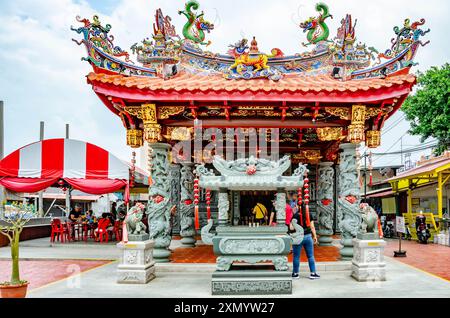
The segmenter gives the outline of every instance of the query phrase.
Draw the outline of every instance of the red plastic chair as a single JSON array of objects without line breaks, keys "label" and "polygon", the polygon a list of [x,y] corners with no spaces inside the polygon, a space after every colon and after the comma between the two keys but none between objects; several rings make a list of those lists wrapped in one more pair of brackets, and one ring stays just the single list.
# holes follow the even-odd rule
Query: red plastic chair
[{"label": "red plastic chair", "polygon": [[89,235],[90,237],[89,233],[91,230],[91,226],[87,223],[83,223],[82,226],[82,233],[83,239],[86,243],[88,240]]},{"label": "red plastic chair", "polygon": [[114,227],[113,231],[115,238],[116,241],[121,241],[122,239],[122,231],[123,233],[122,226],[122,222],[117,220],[114,223]]},{"label": "red plastic chair", "polygon": [[50,240],[52,243],[55,242],[55,238],[62,243],[64,243],[65,230],[63,224],[62,224],[60,219],[53,219],[51,223],[51,235]]},{"label": "red plastic chair", "polygon": [[108,242],[109,240],[109,236],[107,228],[110,226],[110,220],[107,218],[103,219],[101,219],[98,224],[97,233],[97,241],[101,242]]},{"label": "red plastic chair", "polygon": [[73,224],[71,224],[71,222],[66,221],[63,225],[64,233],[65,239],[66,237],[67,242],[70,242],[75,240],[74,237],[75,233],[74,232]]}]

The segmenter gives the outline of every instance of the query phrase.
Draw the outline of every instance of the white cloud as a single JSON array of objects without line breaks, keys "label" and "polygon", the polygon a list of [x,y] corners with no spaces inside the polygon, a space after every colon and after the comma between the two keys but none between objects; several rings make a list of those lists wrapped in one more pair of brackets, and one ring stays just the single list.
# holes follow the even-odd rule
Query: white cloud
[{"label": "white cloud", "polygon": [[[88,63],[79,60],[85,53],[84,48],[78,46],[70,40],[80,36],[70,31],[70,25],[77,25],[75,15],[91,17],[94,11],[89,1],[61,0],[19,0],[0,2],[0,99],[5,100],[6,136],[5,154],[37,138],[40,119],[46,121],[46,137],[63,137],[65,123],[71,123],[71,137],[93,142],[111,151],[123,159],[129,159],[130,151],[125,144],[125,133],[118,118],[105,107],[86,83],[85,76],[90,70]],[[201,0],[201,5],[207,19],[216,24],[216,28],[208,37],[214,43],[207,49],[217,52],[226,52],[228,44],[236,42],[243,34],[248,37],[256,36],[262,50],[268,51],[273,47],[280,47],[287,55],[306,50],[300,45],[306,38],[298,26],[299,22],[315,14],[314,5],[317,1],[295,0],[274,1],[270,0]],[[383,51],[388,48],[393,32],[392,27],[401,24],[405,17],[415,20],[424,17],[432,31],[426,36],[432,43],[419,51],[416,60],[421,64],[414,69],[424,70],[432,65],[440,65],[448,61],[450,48],[446,32],[450,29],[447,15],[450,3],[444,0],[439,1],[405,0],[401,1],[381,0],[375,1],[336,0],[327,2],[335,19],[329,21],[331,34],[334,35],[341,19],[348,12],[358,19],[357,30],[358,39]],[[117,46],[127,49],[134,43],[151,34],[155,9],[161,7],[164,13],[172,17],[179,33],[186,19],[176,13],[183,6],[181,1],[117,0],[116,6],[107,10],[108,15],[99,14],[102,22],[112,24]],[[394,133],[383,135],[383,146],[378,151],[386,151],[408,128],[407,122],[402,121]],[[418,137],[405,136],[405,144],[418,144]],[[397,115],[386,123],[394,122]]]}]

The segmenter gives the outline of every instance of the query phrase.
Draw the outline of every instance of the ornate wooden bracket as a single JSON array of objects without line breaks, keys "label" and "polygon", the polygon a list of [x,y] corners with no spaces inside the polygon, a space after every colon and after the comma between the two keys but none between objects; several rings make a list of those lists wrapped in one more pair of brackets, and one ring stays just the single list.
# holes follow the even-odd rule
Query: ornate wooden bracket
[{"label": "ornate wooden bracket", "polygon": [[135,116],[143,121],[144,127],[144,137],[147,142],[152,143],[156,143],[162,139],[161,134],[161,127],[158,123],[157,118],[156,104],[144,104],[140,106],[128,106],[124,107],[124,111],[131,115]]},{"label": "ornate wooden bracket", "polygon": [[365,131],[366,109],[366,105],[353,105],[352,108],[352,119],[351,117],[352,123],[348,127],[348,139],[351,143],[358,144],[365,140]]}]

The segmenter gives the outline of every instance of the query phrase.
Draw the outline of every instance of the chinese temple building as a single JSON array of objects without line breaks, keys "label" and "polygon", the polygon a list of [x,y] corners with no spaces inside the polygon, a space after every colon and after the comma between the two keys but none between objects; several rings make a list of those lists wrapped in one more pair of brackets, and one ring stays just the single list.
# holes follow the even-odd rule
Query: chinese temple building
[{"label": "chinese temple building", "polygon": [[[141,148],[146,141],[150,144],[149,164],[152,174],[151,198],[157,195],[167,198],[179,207],[178,226],[186,244],[195,244],[194,234],[198,219],[194,219],[193,204],[205,200],[209,216],[216,202],[208,189],[197,196],[193,163],[176,163],[170,150],[177,142],[191,140],[196,123],[201,122],[203,130],[214,128],[225,132],[229,128],[258,132],[264,129],[279,129],[279,155],[289,155],[294,166],[299,163],[308,164],[313,218],[317,220],[321,245],[330,244],[332,235],[337,231],[343,236],[342,258],[352,256],[352,239],[356,234],[361,223],[357,149],[363,141],[368,148],[380,147],[382,130],[386,121],[400,108],[416,82],[416,78],[410,71],[419,47],[426,45],[420,38],[430,31],[422,29],[425,19],[415,21],[408,19],[394,29],[391,41],[386,41],[389,48],[383,53],[358,41],[364,37],[357,37],[356,24],[351,15],[344,16],[336,33],[330,32],[326,20],[332,16],[324,3],[316,4],[317,15],[300,24],[300,30],[306,33],[305,52],[286,56],[281,48],[274,48],[268,53],[259,51],[257,38],[241,39],[229,46],[226,55],[207,51],[209,34],[213,38],[214,25],[207,21],[196,0],[189,0],[181,14],[188,19],[180,35],[169,18],[157,9],[152,34],[141,42],[133,45],[130,54],[115,44],[110,25],[103,26],[96,15],[92,20],[76,17],[81,26],[71,28],[84,37],[75,43],[86,46],[87,56],[83,59],[91,64],[92,70],[87,76],[87,81],[104,105],[121,119],[127,144],[133,148]],[[149,210],[150,235],[155,238],[155,250],[167,247],[171,239],[167,230],[169,214]],[[230,192],[233,206],[239,211],[239,195]],[[243,218],[230,215],[229,223],[238,224]],[[168,255],[155,253],[155,259],[164,260]],[[215,141],[213,135],[203,142]]]}]

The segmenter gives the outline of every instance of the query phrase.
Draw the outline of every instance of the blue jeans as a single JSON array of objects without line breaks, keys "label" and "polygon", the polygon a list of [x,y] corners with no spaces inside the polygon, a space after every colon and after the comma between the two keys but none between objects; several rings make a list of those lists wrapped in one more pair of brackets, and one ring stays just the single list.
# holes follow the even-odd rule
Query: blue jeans
[{"label": "blue jeans", "polygon": [[314,255],[314,242],[312,238],[312,234],[307,234],[306,236],[305,234],[303,241],[298,245],[293,245],[293,273],[299,273],[300,259],[302,247],[305,249],[308,260],[309,268],[311,273],[315,273],[316,271]]}]

